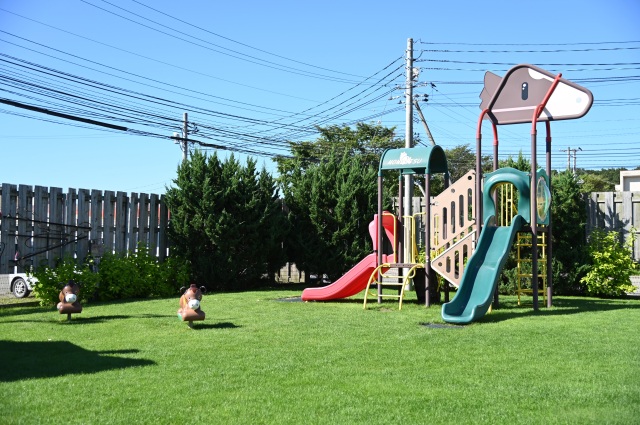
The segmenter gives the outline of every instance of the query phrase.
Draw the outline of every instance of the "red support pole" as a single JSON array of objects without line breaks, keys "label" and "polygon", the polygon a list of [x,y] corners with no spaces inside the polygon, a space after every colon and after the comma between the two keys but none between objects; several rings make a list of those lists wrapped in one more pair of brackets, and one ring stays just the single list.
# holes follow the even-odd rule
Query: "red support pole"
[{"label": "red support pole", "polygon": [[[547,306],[549,309],[552,305],[552,293],[553,283],[552,279],[553,275],[552,270],[552,254],[553,250],[552,233],[552,229],[553,217],[550,210],[549,213],[549,223],[547,229]],[[550,193],[552,193],[551,157],[551,144],[552,140],[551,135],[550,121],[546,121],[546,169],[549,180],[549,185],[548,185]]]},{"label": "red support pole", "polygon": [[[482,219],[483,215],[482,206],[482,150],[481,146],[482,136],[481,131],[483,118],[490,110],[486,109],[481,112],[477,125],[476,140],[476,175],[475,198],[476,241],[476,244],[479,240],[483,222]],[[494,137],[494,150],[497,149],[498,140],[497,127],[495,123],[491,120]]]},{"label": "red support pole", "polygon": [[553,82],[542,101],[535,109],[532,119],[531,142],[531,173],[530,196],[532,243],[531,242],[532,255],[532,279],[533,307],[536,312],[539,308],[538,297],[539,284],[538,286],[538,274],[537,229],[537,182],[536,178],[537,164],[537,154],[536,150],[537,144],[537,121],[544,109],[560,80],[562,74],[558,74],[555,78]]}]

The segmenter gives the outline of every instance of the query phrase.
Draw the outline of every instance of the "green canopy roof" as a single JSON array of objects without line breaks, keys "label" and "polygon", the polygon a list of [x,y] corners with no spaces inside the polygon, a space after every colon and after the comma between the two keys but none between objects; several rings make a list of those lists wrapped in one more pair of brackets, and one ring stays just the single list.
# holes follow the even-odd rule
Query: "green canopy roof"
[{"label": "green canopy roof", "polygon": [[400,170],[404,174],[422,174],[447,173],[448,171],[446,156],[443,149],[436,144],[435,146],[410,148],[388,149],[382,155],[379,168],[379,175],[384,170]]}]

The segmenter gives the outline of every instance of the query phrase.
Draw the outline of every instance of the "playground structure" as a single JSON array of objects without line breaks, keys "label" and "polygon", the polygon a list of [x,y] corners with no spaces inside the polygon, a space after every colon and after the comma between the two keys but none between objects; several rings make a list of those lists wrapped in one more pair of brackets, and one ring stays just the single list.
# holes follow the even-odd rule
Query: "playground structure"
[{"label": "playground structure", "polygon": [[[543,259],[543,297],[550,308],[552,301],[551,260],[552,256],[550,204],[551,200],[551,121],[581,118],[588,112],[593,102],[593,96],[589,90],[534,66],[525,64],[513,67],[502,77],[486,72],[476,136],[476,169],[449,187],[447,161],[442,147],[390,149],[382,154],[378,176],[378,217],[382,217],[382,187],[383,171],[399,170],[398,228],[404,229],[404,239],[397,230],[392,233],[393,257],[385,256],[381,249],[383,241],[383,220],[374,220],[377,226],[373,253],[365,258],[367,267],[357,266],[336,282],[321,289],[327,294],[351,296],[365,289],[364,307],[374,286],[379,304],[385,296],[399,298],[400,309],[407,284],[413,279],[419,300],[423,299],[428,308],[436,295],[436,272],[458,289],[453,300],[442,305],[442,318],[450,323],[468,323],[483,317],[493,303],[498,306],[497,285],[503,266],[514,243],[518,248],[518,280],[524,277],[531,278],[533,309],[538,310],[539,284],[539,257]],[[527,173],[510,168],[498,169],[499,148],[497,125],[531,123],[531,171]],[[403,175],[424,174],[424,224],[425,258],[418,261],[416,241],[415,216],[402,210]],[[485,176],[483,188],[481,129],[484,120],[491,121],[493,132],[493,172]],[[546,170],[537,168],[537,125],[538,121],[546,123]],[[430,202],[430,178],[433,173],[445,173],[445,191]],[[531,252],[531,260],[525,260],[520,256],[526,246]],[[387,295],[382,291],[385,286],[395,287],[393,295]],[[522,262],[530,262],[530,273],[522,271]],[[373,266],[370,276],[363,289],[364,276]],[[338,288],[347,285],[351,291],[339,292]],[[525,292],[518,286],[518,296]],[[318,300],[339,298],[326,298],[319,295]],[[302,300],[311,299],[303,293]],[[375,266],[371,260],[375,254]],[[517,209],[513,201],[517,198]]]}]

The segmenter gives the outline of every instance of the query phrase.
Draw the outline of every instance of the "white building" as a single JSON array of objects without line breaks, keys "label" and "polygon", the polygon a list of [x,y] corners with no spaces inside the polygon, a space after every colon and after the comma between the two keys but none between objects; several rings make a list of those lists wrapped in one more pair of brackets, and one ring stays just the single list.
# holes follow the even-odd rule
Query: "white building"
[{"label": "white building", "polygon": [[615,186],[615,191],[626,191],[624,192],[633,191],[640,192],[640,170],[634,170],[630,171],[620,171],[620,184]]}]

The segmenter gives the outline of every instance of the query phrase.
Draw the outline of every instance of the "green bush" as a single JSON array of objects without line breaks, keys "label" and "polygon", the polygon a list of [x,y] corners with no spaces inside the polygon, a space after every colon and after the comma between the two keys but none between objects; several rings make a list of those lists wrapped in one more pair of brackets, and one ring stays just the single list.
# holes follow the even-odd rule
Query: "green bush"
[{"label": "green bush", "polygon": [[590,295],[611,296],[619,296],[634,290],[634,286],[630,283],[630,277],[638,267],[633,261],[632,250],[635,238],[634,232],[630,232],[630,236],[624,244],[620,244],[618,232],[595,229],[590,235],[588,243],[588,253],[591,260],[591,264],[586,275],[581,279],[581,283],[585,284],[587,291]]},{"label": "green bush", "polygon": [[94,299],[103,300],[113,300],[134,298],[165,297],[177,294],[179,288],[188,284],[190,275],[190,267],[186,261],[177,256],[171,257],[161,262],[151,254],[145,244],[140,244],[137,250],[130,252],[126,255],[109,253],[102,257],[98,266],[91,262],[79,265],[71,258],[66,258],[55,267],[45,267],[36,271],[34,275],[38,280],[34,289],[34,294],[43,306],[51,305],[57,303],[59,294],[64,285],[70,280],[74,280],[81,288],[80,299],[84,302]]},{"label": "green bush", "polygon": [[191,279],[191,270],[190,263],[186,260],[176,255],[173,255],[160,264],[157,277],[157,284],[151,290],[150,296],[157,297],[168,297],[176,294],[181,287],[188,286]]},{"label": "green bush", "polygon": [[[513,259],[514,266],[504,268],[499,285],[499,293],[503,295],[516,295],[518,287],[518,280],[517,259]],[[552,261],[552,277],[554,284],[562,279],[566,279],[563,276],[562,265],[554,258]],[[520,277],[520,290],[528,290],[532,289],[532,281],[530,277]],[[521,266],[521,273],[526,274],[531,274],[531,262],[525,261]],[[539,279],[542,279],[544,271],[543,262],[547,260],[540,258],[538,258]],[[539,289],[542,290],[542,280],[539,280]],[[527,261],[531,259],[530,253],[526,258]]]},{"label": "green bush", "polygon": [[176,293],[179,287],[187,285],[189,278],[189,269],[186,263],[177,258],[168,259],[160,263],[157,258],[151,254],[145,244],[139,244],[137,251],[130,251],[128,255],[116,254],[106,254],[101,260],[99,266],[99,280],[98,297],[102,300],[110,300],[136,298],[159,297],[169,296]]},{"label": "green bush", "polygon": [[99,276],[93,272],[91,263],[78,264],[73,258],[68,257],[64,259],[55,267],[46,266],[35,271],[34,276],[38,280],[33,290],[34,295],[39,301],[41,306],[47,306],[54,305],[59,302],[59,294],[63,287],[71,280],[75,281],[80,288],[79,301],[86,302],[93,298],[99,281]]}]

